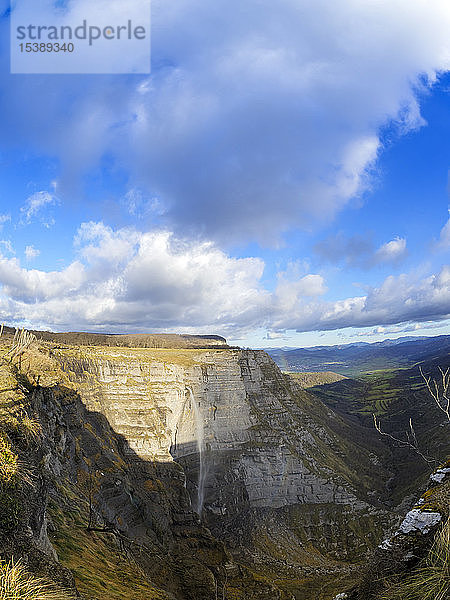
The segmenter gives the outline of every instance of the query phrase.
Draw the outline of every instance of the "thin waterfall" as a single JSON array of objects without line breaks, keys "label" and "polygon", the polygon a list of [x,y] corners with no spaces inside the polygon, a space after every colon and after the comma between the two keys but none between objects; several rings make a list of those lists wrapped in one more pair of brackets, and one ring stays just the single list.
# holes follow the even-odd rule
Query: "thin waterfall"
[{"label": "thin waterfall", "polygon": [[201,517],[204,503],[206,471],[204,461],[204,422],[202,412],[195,399],[191,388],[187,387],[195,422],[196,436],[197,447],[199,456],[199,471],[197,489],[197,500],[196,511]]}]

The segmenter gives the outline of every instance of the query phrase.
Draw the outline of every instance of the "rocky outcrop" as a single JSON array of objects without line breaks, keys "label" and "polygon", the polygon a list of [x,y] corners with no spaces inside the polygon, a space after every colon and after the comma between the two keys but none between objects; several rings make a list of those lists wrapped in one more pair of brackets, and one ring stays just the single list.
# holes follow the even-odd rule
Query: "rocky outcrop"
[{"label": "rocky outcrop", "polygon": [[[450,582],[448,578],[448,537],[450,498],[450,461],[435,470],[429,479],[428,488],[404,517],[399,526],[390,537],[386,538],[377,548],[358,585],[347,591],[337,595],[334,600],[377,600],[381,598],[399,598],[397,590],[403,591],[404,597],[424,598],[426,594],[428,598],[445,598],[450,591]],[[442,549],[446,556],[441,564],[436,540],[445,528],[447,532],[444,543],[446,547]],[[407,596],[407,587],[409,582],[413,583],[414,594]],[[432,586],[437,580],[439,596],[434,595]],[[428,563],[425,561],[428,554]]]}]

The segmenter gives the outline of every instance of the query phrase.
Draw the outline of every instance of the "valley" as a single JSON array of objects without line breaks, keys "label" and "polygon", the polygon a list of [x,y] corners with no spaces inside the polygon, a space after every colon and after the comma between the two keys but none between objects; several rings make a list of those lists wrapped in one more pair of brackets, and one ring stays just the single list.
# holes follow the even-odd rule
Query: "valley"
[{"label": "valley", "polygon": [[442,335],[434,337],[412,338],[407,337],[375,343],[358,343],[334,346],[318,346],[310,348],[284,349],[270,349],[268,353],[283,371],[303,372],[310,371],[316,372],[325,371],[332,371],[344,376],[357,376],[373,371],[410,367],[421,361],[431,361],[442,356],[448,356],[450,352],[450,335]]}]

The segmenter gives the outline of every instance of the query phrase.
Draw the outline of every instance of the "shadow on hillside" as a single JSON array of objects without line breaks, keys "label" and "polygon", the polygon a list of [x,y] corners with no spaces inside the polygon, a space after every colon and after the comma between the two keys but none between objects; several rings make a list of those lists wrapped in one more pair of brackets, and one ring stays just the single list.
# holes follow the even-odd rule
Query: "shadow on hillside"
[{"label": "shadow on hillside", "polygon": [[[72,513],[75,502],[79,517],[70,521],[72,526],[98,537],[106,537],[114,543],[119,553],[138,565],[153,583],[181,600],[210,600],[223,593],[227,585],[245,591],[247,600],[267,597],[267,583],[255,580],[245,568],[235,565],[221,542],[212,537],[192,508],[196,503],[200,478],[198,453],[192,453],[192,444],[185,448],[181,445],[177,449],[178,462],[145,459],[138,455],[124,436],[114,431],[104,414],[87,409],[78,393],[72,389],[59,385],[52,388],[34,387],[29,383],[33,407],[39,415],[48,440],[52,442],[52,451],[61,467],[55,468],[54,497],[59,513]],[[214,531],[222,532],[220,524],[236,528],[227,539],[239,545],[233,549],[240,552],[240,545],[250,547],[265,526],[261,516],[264,512],[239,510],[249,502],[243,481],[229,479],[230,465],[236,450],[219,457],[207,450],[205,467],[213,465],[212,472],[206,474],[226,491],[225,506],[235,502],[234,517],[220,513],[220,507],[208,506],[208,524],[218,525]],[[298,577],[298,559],[292,557],[292,563],[283,558],[274,573],[265,573],[269,579],[276,579],[282,567],[286,569],[284,575],[292,578],[294,588],[303,584],[294,582]],[[80,554],[80,541],[70,540],[72,534],[66,528],[62,545],[68,567],[74,552]],[[282,509],[277,513],[284,519],[301,519],[303,513]],[[325,558],[320,556],[320,580],[335,577],[335,573],[324,576],[323,569]],[[322,520],[325,509],[336,515],[336,506],[317,510],[316,519]],[[78,566],[89,578],[91,566],[89,562]],[[310,563],[308,586],[314,585],[315,575]],[[302,596],[299,590],[297,598],[309,598],[309,591]],[[89,550],[91,554],[99,551],[93,545]],[[273,520],[273,514],[267,509],[267,518]],[[186,482],[185,470],[189,476]]]},{"label": "shadow on hillside", "polygon": [[[145,460],[135,452],[123,435],[115,432],[104,415],[86,408],[79,394],[69,388],[59,385],[52,388],[34,387],[28,381],[33,409],[38,414],[48,441],[51,445],[52,462],[49,466],[54,476],[52,496],[62,522],[69,519],[73,526],[88,532],[96,539],[103,536],[116,546],[119,555],[138,565],[154,584],[182,600],[212,600],[218,589],[222,590],[228,577],[226,565],[231,561],[223,546],[201,525],[198,515],[193,512],[182,467],[175,462]],[[73,541],[64,539],[62,548],[66,564],[70,565],[72,553],[80,553]],[[101,573],[89,572],[90,562],[80,566],[86,577],[102,577]],[[88,550],[91,554],[97,552],[94,546]],[[71,535],[65,531],[64,538]],[[109,579],[106,572],[103,579]]]},{"label": "shadow on hillside", "polygon": [[[445,424],[445,417],[427,391],[419,369],[419,365],[426,375],[439,380],[440,376],[439,367],[445,369],[450,366],[450,355],[444,354],[408,368],[370,373],[363,378],[349,379],[314,387],[309,390],[328,406],[343,417],[372,431],[390,452],[388,467],[394,474],[386,490],[386,500],[395,505],[424,485],[432,468],[441,462],[449,451],[448,428]],[[376,434],[373,423],[373,414],[377,415],[383,430],[398,439],[406,441],[411,419],[420,449],[432,462],[427,462],[411,449],[387,437]]]}]

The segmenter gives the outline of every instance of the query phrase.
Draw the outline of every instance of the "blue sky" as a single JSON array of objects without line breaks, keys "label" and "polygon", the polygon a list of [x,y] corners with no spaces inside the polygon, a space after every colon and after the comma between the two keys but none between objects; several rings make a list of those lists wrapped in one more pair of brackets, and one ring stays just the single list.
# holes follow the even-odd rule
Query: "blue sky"
[{"label": "blue sky", "polygon": [[[45,329],[126,332],[158,331],[218,333],[243,346],[291,346],[378,340],[389,336],[450,334],[450,231],[449,208],[450,121],[450,9],[448,2],[355,0],[340,4],[333,1],[253,0],[208,3],[197,0],[152,1],[152,75],[10,75],[7,3],[2,1],[0,80],[0,315],[5,323]],[[73,0],[88,12],[87,0]]]}]

